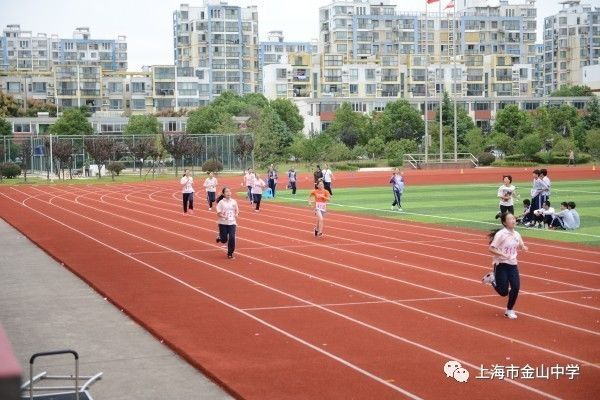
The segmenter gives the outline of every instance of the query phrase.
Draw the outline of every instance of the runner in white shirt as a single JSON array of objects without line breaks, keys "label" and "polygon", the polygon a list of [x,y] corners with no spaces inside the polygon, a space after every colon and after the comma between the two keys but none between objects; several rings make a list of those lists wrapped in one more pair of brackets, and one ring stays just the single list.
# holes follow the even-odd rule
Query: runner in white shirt
[{"label": "runner in white shirt", "polygon": [[245,174],[243,179],[242,186],[246,186],[247,190],[247,197],[251,205],[253,203],[253,199],[252,192],[251,192],[253,184],[253,180],[255,175],[252,169],[253,168],[248,168],[246,173]]},{"label": "runner in white shirt", "polygon": [[217,203],[216,209],[218,217],[219,235],[216,239],[216,243],[227,243],[228,246],[227,255],[229,259],[234,259],[235,244],[236,238],[237,218],[239,214],[239,209],[236,200],[231,198],[231,191],[228,187],[224,187],[222,191],[223,199]]},{"label": "runner in white shirt", "polygon": [[501,221],[505,228],[492,231],[489,236],[490,240],[490,244],[489,251],[494,255],[493,260],[494,271],[485,275],[481,282],[491,284],[497,293],[504,297],[508,295],[508,299],[507,308],[504,315],[510,319],[516,319],[517,316],[513,309],[517,299],[520,286],[520,279],[517,261],[517,254],[519,250],[527,251],[528,247],[524,243],[519,233],[514,230],[516,223],[516,218],[511,214],[505,213],[501,215]]},{"label": "runner in white shirt", "polygon": [[497,193],[497,196],[500,200],[500,212],[496,216],[497,220],[500,216],[500,215],[507,212],[514,215],[514,198],[517,197],[516,192],[516,187],[512,183],[512,175],[503,175],[503,185],[500,186]]},{"label": "runner in white shirt", "polygon": [[331,187],[331,185],[333,178],[333,174],[331,170],[328,165],[329,164],[325,164],[323,171],[322,169],[324,188],[331,194],[329,195],[333,195]]},{"label": "runner in white shirt", "polygon": [[203,185],[205,188],[207,195],[207,200],[209,208],[209,210],[212,210],[212,205],[215,201],[216,194],[216,190],[218,183],[217,179],[214,177],[214,173],[210,172],[208,177],[205,181]]},{"label": "runner in white shirt", "polygon": [[183,211],[184,215],[188,215],[188,208],[189,210],[189,214],[193,214],[193,197],[194,193],[193,182],[193,177],[186,168],[180,182],[182,186],[183,206]]},{"label": "runner in white shirt", "polygon": [[259,177],[255,172],[252,179],[253,184],[251,189],[252,193],[253,201],[255,205],[255,211],[259,213],[262,196],[263,189],[267,186],[265,181]]}]

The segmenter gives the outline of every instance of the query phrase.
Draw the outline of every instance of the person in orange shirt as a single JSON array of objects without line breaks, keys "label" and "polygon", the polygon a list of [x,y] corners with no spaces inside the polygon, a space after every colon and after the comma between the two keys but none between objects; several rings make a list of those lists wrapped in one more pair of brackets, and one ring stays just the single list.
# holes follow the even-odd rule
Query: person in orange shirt
[{"label": "person in orange shirt", "polygon": [[308,201],[310,206],[315,206],[315,213],[317,217],[316,226],[314,229],[314,236],[322,236],[323,227],[324,223],[324,215],[326,212],[326,207],[327,203],[330,199],[331,195],[328,191],[324,189],[324,183],[322,179],[317,182],[317,188],[310,193]]}]

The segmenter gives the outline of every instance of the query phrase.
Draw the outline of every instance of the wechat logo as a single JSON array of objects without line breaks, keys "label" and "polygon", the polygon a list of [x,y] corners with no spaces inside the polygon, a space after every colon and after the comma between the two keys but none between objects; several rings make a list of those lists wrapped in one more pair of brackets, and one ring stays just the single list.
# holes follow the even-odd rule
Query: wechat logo
[{"label": "wechat logo", "polygon": [[452,360],[447,362],[444,366],[443,370],[447,377],[453,377],[457,381],[463,383],[468,382],[469,374],[468,370],[464,369],[458,361]]}]

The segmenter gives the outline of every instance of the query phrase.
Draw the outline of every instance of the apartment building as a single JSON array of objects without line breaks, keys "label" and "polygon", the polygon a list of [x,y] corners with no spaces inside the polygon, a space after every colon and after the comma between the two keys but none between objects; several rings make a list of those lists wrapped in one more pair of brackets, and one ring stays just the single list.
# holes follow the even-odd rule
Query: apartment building
[{"label": "apartment building", "polygon": [[184,3],[173,14],[174,56],[175,66],[183,68],[193,68],[195,75],[207,77],[209,86],[206,98],[199,101],[209,101],[226,90],[242,95],[249,93],[260,92],[259,77],[258,13],[256,6],[242,7],[230,5],[222,1],[204,0],[204,4],[197,8]]},{"label": "apartment building", "polygon": [[126,71],[128,66],[127,61],[127,42],[125,36],[118,36],[116,40],[100,39],[92,39],[89,28],[85,27],[77,27],[71,39],[60,38],[56,35],[49,36],[42,32],[34,36],[31,31],[22,30],[19,24],[6,25],[0,40],[0,71],[48,71],[57,65],[93,65],[102,67],[105,71]]},{"label": "apartment building", "polygon": [[567,0],[561,2],[563,9],[557,14],[544,19],[544,91],[546,96],[564,85],[581,85],[583,67],[600,64],[600,7],[593,7],[578,0]]}]

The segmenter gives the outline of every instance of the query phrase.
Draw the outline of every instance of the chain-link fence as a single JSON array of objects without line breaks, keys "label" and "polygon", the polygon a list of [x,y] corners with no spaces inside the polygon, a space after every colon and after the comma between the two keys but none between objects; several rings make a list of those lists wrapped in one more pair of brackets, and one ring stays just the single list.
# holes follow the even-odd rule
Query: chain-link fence
[{"label": "chain-link fence", "polygon": [[168,133],[155,135],[66,135],[62,136],[50,135],[24,135],[4,136],[0,142],[0,162],[14,162],[21,165],[25,164],[31,173],[48,174],[51,170],[56,174],[63,170],[76,175],[88,175],[91,168],[92,173],[103,166],[98,166],[96,158],[90,151],[93,142],[100,143],[109,148],[110,155],[104,160],[103,164],[118,160],[128,170],[150,169],[154,168],[162,172],[169,172],[180,168],[200,169],[208,161],[222,165],[222,171],[240,171],[253,165],[252,134],[235,134],[193,135],[177,133]]}]

